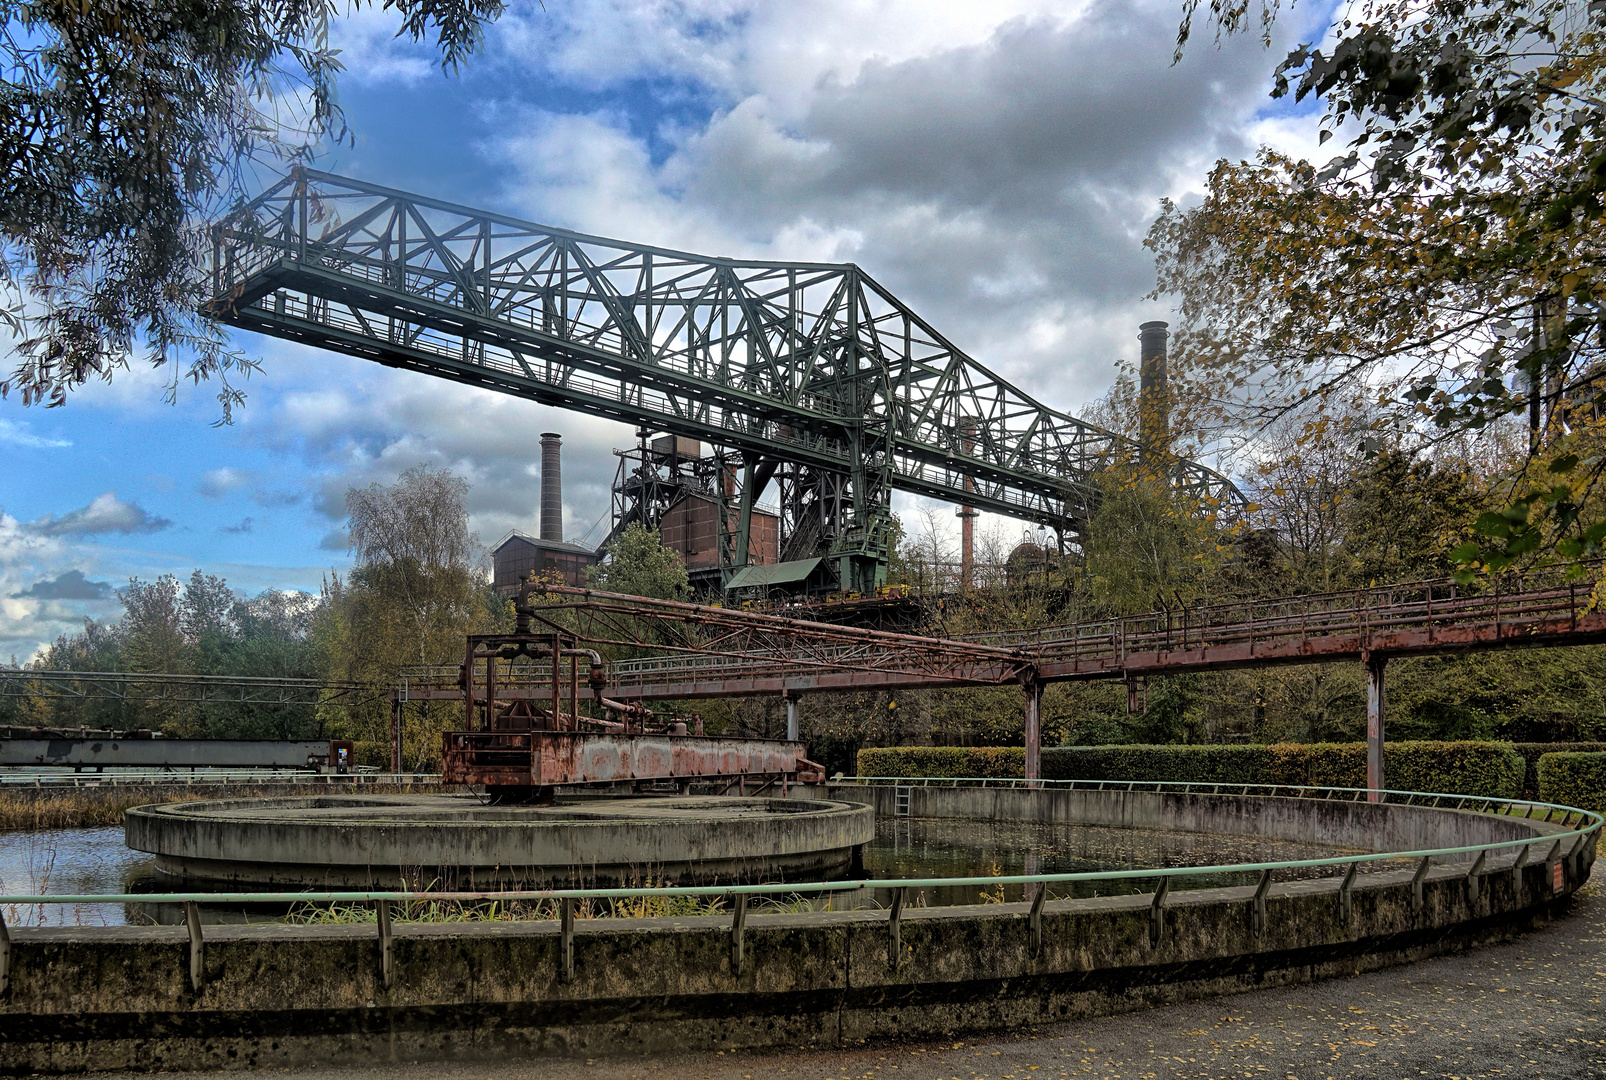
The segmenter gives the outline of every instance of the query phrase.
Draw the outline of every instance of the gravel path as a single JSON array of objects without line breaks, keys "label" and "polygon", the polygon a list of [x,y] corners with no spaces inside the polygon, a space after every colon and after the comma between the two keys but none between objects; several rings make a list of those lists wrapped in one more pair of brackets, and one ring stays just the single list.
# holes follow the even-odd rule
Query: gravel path
[{"label": "gravel path", "polygon": [[1583,889],[1571,915],[1511,943],[1350,978],[1257,992],[972,1040],[916,1043],[803,1053],[731,1052],[651,1060],[538,1061],[484,1065],[448,1063],[277,1072],[272,1075],[302,1080],[530,1080],[702,1078],[706,1080],[1039,1080],[1059,1077],[1314,1080],[1351,1077],[1462,1080],[1517,1077],[1547,1080],[1606,1077],[1606,888]]}]

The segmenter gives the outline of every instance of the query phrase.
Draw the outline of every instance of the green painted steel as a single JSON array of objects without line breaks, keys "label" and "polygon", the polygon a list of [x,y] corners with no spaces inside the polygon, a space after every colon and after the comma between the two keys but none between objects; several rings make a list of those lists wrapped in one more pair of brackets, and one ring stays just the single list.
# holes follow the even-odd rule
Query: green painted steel
[{"label": "green painted steel", "polygon": [[[787,536],[807,539],[836,572],[839,588],[868,593],[884,581],[893,488],[1038,522],[1063,534],[1083,531],[1097,497],[1096,474],[1138,449],[1132,440],[1047,407],[973,360],[856,265],[718,259],[557,229],[325,173],[299,168],[216,228],[212,253],[213,317],[240,327],[427,374],[708,442],[729,451],[735,475],[757,489],[777,480]],[[1243,505],[1243,497],[1228,479],[1202,465],[1177,459],[1166,466],[1175,483],[1208,503]],[[733,563],[744,556],[747,519],[721,526],[721,546]],[[738,509],[749,510],[761,491],[742,491]]]}]

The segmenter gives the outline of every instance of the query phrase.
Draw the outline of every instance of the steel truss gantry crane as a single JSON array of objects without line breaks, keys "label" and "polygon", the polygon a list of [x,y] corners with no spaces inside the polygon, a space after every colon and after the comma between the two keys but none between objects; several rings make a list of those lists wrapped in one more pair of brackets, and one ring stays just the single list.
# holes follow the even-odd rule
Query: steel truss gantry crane
[{"label": "steel truss gantry crane", "polygon": [[[1126,438],[1042,405],[970,358],[856,265],[759,261],[707,257],[548,227],[300,167],[214,228],[210,316],[238,327],[549,404],[705,441],[741,462],[721,563],[732,570],[746,564],[751,508],[772,482],[778,483],[784,536],[827,558],[841,590],[869,593],[885,581],[891,490],[903,490],[1043,524],[1063,538],[1084,530],[1096,497],[1094,475],[1136,449]],[[1179,460],[1167,466],[1175,483],[1206,503],[1241,503],[1242,497],[1227,478],[1199,464]]]}]

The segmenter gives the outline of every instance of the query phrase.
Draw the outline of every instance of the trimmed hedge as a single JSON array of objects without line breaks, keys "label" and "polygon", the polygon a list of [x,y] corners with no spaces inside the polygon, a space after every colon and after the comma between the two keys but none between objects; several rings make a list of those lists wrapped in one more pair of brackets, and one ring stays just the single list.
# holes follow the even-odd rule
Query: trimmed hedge
[{"label": "trimmed hedge", "polygon": [[1554,752],[1543,755],[1539,760],[1539,800],[1598,812],[1606,813],[1606,752],[1587,752],[1583,753]]},{"label": "trimmed hedge", "polygon": [[1595,753],[1606,752],[1606,742],[1590,742],[1528,743],[1519,742],[1510,744],[1525,758],[1526,770],[1521,793],[1521,798],[1540,799],[1538,764],[1541,757],[1551,753]]},{"label": "trimmed hedge", "polygon": [[[1048,748],[1041,753],[1044,779],[1137,780],[1233,784],[1292,784],[1357,788],[1365,786],[1366,744],[1202,745],[1128,745]],[[1519,798],[1525,770],[1524,758],[1509,744],[1477,741],[1448,742],[1404,741],[1386,744],[1384,766],[1387,785],[1393,789]],[[1020,777],[1024,770],[1023,748],[910,747],[861,750],[858,761],[859,775],[926,777]]]},{"label": "trimmed hedge", "polygon": [[862,749],[857,756],[857,772],[863,776],[912,777],[973,777],[1002,778],[1019,777],[1024,774],[1024,747],[899,747]]}]

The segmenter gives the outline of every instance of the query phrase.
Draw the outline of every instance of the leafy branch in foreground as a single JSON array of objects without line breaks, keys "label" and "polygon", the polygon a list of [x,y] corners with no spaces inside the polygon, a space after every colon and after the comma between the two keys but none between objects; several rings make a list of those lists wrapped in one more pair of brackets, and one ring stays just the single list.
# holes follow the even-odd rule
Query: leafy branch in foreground
[{"label": "leafy branch in foreground", "polygon": [[[176,393],[181,356],[190,381],[219,377],[223,419],[243,398],[228,376],[249,374],[255,364],[228,345],[222,329],[195,314],[205,296],[203,223],[242,196],[249,169],[306,159],[322,140],[347,137],[332,88],[341,65],[327,32],[338,10],[332,0],[113,0],[91,4],[52,0],[0,0],[0,235],[0,317],[16,343],[18,366],[0,382],[0,397],[16,391],[25,403],[63,404],[69,392],[92,379],[110,380],[141,344],[151,364],[175,363],[169,394]],[[482,24],[502,11],[502,0],[384,0],[403,17],[401,32],[421,41],[433,35],[445,68],[453,68],[479,45]]]},{"label": "leafy branch in foreground", "polygon": [[[1363,439],[1370,450],[1524,422],[1528,430],[1528,458],[1505,473],[1510,507],[1478,528],[1489,543],[1456,548],[1465,567],[1494,567],[1547,552],[1572,560],[1595,552],[1606,376],[1606,52],[1598,15],[1565,0],[1468,5],[1441,0],[1382,0],[1340,10],[1326,49],[1300,44],[1277,67],[1272,94],[1322,102],[1321,137],[1347,136],[1348,151],[1321,166],[1265,150],[1252,162],[1218,163],[1197,208],[1164,207],[1147,240],[1158,261],[1157,294],[1176,294],[1182,311],[1172,379],[1216,424],[1252,428],[1299,410],[1376,408],[1383,423]],[[1208,14],[1222,34],[1245,32],[1256,21],[1247,0],[1215,1]],[[1268,28],[1280,11],[1276,0],[1258,5],[1259,26]],[[1189,3],[1178,42],[1186,43],[1196,9]]]}]

